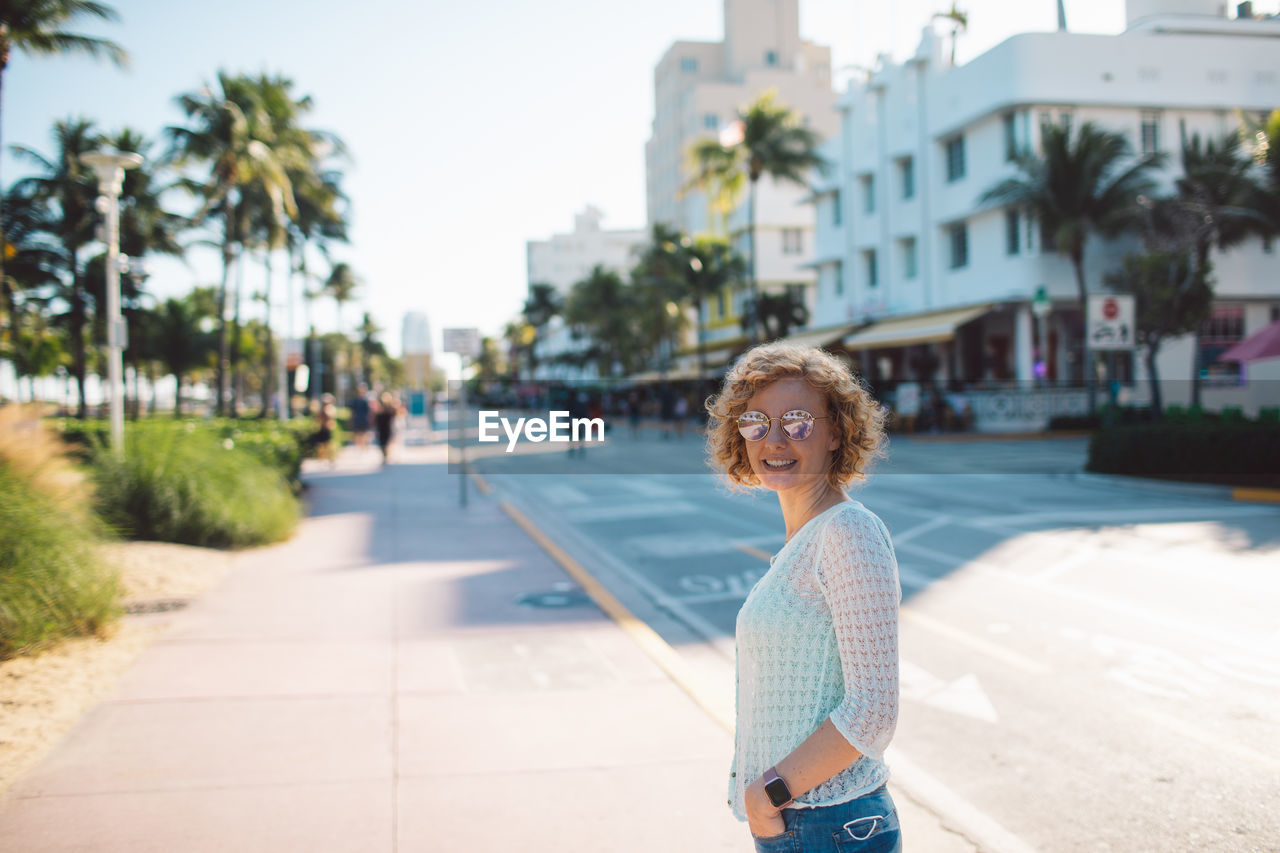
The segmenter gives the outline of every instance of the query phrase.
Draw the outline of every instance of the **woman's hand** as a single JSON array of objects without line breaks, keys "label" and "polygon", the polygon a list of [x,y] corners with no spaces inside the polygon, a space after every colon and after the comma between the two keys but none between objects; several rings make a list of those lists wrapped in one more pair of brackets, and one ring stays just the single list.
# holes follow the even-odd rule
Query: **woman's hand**
[{"label": "woman's hand", "polygon": [[744,804],[750,830],[755,837],[765,838],[780,835],[785,831],[785,823],[780,810],[773,806],[765,793],[762,778],[757,778],[745,791]]}]

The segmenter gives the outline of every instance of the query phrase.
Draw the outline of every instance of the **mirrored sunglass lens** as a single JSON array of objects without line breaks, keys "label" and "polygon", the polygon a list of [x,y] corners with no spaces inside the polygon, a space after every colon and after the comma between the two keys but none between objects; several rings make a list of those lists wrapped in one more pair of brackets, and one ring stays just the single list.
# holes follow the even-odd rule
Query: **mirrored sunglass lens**
[{"label": "mirrored sunglass lens", "polygon": [[804,440],[811,434],[814,424],[812,416],[804,412],[789,412],[782,417],[782,428],[789,438],[796,440]]},{"label": "mirrored sunglass lens", "polygon": [[753,441],[762,439],[768,433],[769,423],[767,418],[760,413],[750,412],[738,417],[738,428],[740,433],[746,440]]}]

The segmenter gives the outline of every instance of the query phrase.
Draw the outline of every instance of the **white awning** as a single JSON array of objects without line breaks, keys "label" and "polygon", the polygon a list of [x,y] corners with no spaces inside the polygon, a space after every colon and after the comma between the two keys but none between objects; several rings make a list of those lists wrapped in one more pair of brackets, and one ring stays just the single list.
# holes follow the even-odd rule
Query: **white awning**
[{"label": "white awning", "polygon": [[858,323],[850,324],[846,323],[838,325],[804,331],[793,334],[779,340],[779,342],[810,347],[824,348],[838,342],[863,324]]},{"label": "white awning", "polygon": [[990,303],[970,307],[888,318],[852,334],[845,338],[843,344],[846,349],[853,350],[900,347],[919,344],[952,340],[957,328],[989,312],[993,307]]}]

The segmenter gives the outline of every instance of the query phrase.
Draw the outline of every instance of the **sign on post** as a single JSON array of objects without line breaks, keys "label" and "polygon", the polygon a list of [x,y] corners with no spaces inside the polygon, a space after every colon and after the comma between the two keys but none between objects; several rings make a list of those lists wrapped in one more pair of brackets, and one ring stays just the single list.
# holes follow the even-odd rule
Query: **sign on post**
[{"label": "sign on post", "polygon": [[1134,296],[1129,295],[1096,295],[1088,297],[1087,310],[1087,331],[1089,347],[1094,350],[1126,350],[1134,347],[1136,339]]},{"label": "sign on post", "polygon": [[443,352],[454,353],[469,358],[477,358],[481,352],[480,334],[478,328],[446,328],[442,330],[443,336]]}]

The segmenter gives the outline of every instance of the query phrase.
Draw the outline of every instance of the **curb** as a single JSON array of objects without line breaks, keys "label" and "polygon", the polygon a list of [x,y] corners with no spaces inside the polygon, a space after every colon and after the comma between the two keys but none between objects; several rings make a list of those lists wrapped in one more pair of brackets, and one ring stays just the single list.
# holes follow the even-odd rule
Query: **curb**
[{"label": "curb", "polygon": [[1257,503],[1280,503],[1280,489],[1253,487],[1235,487],[1227,485],[1160,480],[1115,474],[1105,474],[1082,471],[1067,475],[1072,479],[1085,484],[1145,493],[1188,498]]}]

